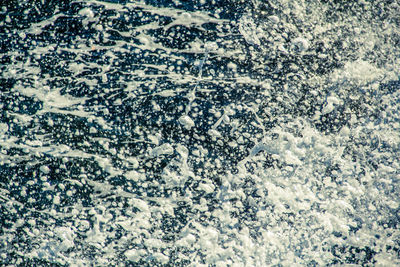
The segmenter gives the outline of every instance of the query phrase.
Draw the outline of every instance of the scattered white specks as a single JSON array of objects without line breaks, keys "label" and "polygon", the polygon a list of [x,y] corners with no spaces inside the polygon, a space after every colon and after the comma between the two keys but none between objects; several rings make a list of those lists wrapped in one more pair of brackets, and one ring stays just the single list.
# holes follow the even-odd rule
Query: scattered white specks
[{"label": "scattered white specks", "polygon": [[[211,1],[80,1],[78,6],[46,8],[45,0],[40,0],[34,6],[22,5],[14,10],[0,7],[2,34],[6,48],[1,56],[0,131],[0,203],[5,229],[0,237],[0,261],[8,266],[45,263],[49,265],[96,266],[150,265],[155,266],[322,266],[340,263],[391,266],[399,266],[399,230],[394,222],[399,210],[399,185],[400,112],[398,22],[399,6],[394,2],[383,7],[376,1],[353,1],[351,5],[333,5],[332,1],[254,0],[238,5],[213,5]],[[38,22],[35,14],[46,14]],[[15,27],[22,18],[24,27]]]}]

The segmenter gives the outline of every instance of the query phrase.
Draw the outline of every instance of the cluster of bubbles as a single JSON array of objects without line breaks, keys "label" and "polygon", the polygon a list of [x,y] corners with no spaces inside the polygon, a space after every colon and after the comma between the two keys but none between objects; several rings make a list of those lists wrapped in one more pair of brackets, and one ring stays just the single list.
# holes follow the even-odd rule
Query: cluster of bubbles
[{"label": "cluster of bubbles", "polygon": [[384,0],[334,1],[261,0],[139,1],[110,0],[106,1],[8,1],[0,6],[0,260],[4,265],[110,266],[311,266],[345,264],[393,266],[400,264],[400,84],[398,67],[400,63],[400,5],[395,1]]}]

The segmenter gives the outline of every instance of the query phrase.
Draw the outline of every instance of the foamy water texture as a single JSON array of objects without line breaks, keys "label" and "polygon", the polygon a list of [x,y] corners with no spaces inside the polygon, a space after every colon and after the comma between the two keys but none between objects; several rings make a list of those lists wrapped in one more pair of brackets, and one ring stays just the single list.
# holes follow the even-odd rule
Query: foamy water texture
[{"label": "foamy water texture", "polygon": [[400,6],[398,1],[368,0],[359,1],[281,0],[117,1],[10,1],[1,1],[0,16],[0,209],[0,265],[11,266],[325,266],[348,264],[371,266],[400,266],[400,261],[400,70]]}]

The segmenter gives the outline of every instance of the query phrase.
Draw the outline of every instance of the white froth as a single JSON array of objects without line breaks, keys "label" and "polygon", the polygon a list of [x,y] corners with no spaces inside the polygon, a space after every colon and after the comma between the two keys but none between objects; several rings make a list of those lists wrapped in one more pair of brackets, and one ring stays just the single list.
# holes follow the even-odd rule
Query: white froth
[{"label": "white froth", "polygon": [[188,130],[190,130],[195,125],[193,121],[189,116],[185,115],[179,118],[179,122]]}]

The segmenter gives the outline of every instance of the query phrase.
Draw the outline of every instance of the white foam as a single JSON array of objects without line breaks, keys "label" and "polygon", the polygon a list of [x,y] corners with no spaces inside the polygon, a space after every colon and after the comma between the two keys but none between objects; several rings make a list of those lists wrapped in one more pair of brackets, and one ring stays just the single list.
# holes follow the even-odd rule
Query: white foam
[{"label": "white foam", "polygon": [[141,258],[142,260],[142,256],[146,255],[146,251],[143,249],[133,249],[125,251],[124,255],[126,256],[129,261],[138,262]]},{"label": "white foam", "polygon": [[185,115],[179,118],[179,122],[188,130],[190,130],[195,125],[193,121],[189,116]]},{"label": "white foam", "polygon": [[346,63],[343,69],[335,71],[333,75],[334,79],[339,80],[345,79],[349,79],[354,81],[358,83],[367,83],[378,79],[383,76],[384,72],[383,70],[366,61],[360,60],[355,61],[350,61]]},{"label": "white foam", "polygon": [[151,154],[154,158],[155,157],[163,155],[169,155],[173,153],[174,151],[173,147],[169,144],[164,144],[160,146],[158,146],[152,149]]}]

